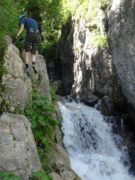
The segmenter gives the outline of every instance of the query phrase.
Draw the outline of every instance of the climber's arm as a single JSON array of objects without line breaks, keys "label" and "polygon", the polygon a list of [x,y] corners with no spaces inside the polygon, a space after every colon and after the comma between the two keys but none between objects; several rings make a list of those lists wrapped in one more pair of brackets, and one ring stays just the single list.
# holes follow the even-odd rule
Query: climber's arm
[{"label": "climber's arm", "polygon": [[24,24],[23,23],[20,27],[18,32],[16,36],[17,37],[23,32],[24,28]]}]

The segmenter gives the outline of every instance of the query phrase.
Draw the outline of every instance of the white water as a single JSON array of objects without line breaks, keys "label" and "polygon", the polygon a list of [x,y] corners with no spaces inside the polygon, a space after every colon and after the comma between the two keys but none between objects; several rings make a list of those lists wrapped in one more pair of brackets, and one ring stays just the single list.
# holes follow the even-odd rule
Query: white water
[{"label": "white water", "polygon": [[[59,102],[59,107],[62,114],[63,121],[62,124],[62,130],[64,134],[64,143],[67,150],[70,156],[71,168],[80,176],[82,180],[135,180],[135,177],[132,177],[128,172],[128,164],[126,168],[124,165],[123,160],[128,162],[128,157],[126,147],[123,146],[120,141],[121,139],[118,135],[114,137],[111,126],[112,125],[104,121],[104,117],[100,113],[100,112],[93,108],[84,105],[80,103],[70,102],[72,103],[66,102]],[[121,146],[119,150],[113,139],[117,139],[117,140]]]}]

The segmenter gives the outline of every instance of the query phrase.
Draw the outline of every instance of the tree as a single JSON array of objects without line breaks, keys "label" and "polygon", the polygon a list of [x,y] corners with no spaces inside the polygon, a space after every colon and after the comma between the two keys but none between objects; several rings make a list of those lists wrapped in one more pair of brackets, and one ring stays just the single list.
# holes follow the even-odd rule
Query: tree
[{"label": "tree", "polygon": [[11,35],[12,35],[16,32],[17,24],[17,17],[18,17],[16,8],[13,0],[3,0],[1,1],[0,2],[0,50],[3,46],[3,44],[4,36],[8,34]]}]

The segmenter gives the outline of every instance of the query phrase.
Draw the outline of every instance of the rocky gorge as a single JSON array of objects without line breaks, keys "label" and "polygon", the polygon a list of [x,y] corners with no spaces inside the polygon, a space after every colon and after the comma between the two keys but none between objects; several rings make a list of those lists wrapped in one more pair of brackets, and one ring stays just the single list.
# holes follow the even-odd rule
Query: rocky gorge
[{"label": "rocky gorge", "polygon": [[[6,38],[6,46],[7,46],[4,57],[4,62],[3,66],[5,69],[2,76],[0,96],[1,115],[0,118],[0,173],[5,172],[9,173],[13,173],[17,175],[19,179],[24,180],[30,179],[33,172],[37,172],[42,170],[41,159],[40,161],[34,137],[31,128],[31,123],[24,114],[24,110],[28,104],[30,105],[32,98],[32,89],[36,88],[40,94],[48,98],[51,103],[50,86],[45,61],[42,55],[37,55],[37,61],[36,66],[38,71],[38,75],[34,75],[31,68],[31,75],[29,78],[24,71],[24,64],[20,56],[20,53],[16,46],[12,44],[12,39],[8,36]],[[51,157],[49,160],[50,166],[54,167],[55,170],[50,173],[50,175],[54,180],[58,180],[79,179],[79,177],[71,170],[69,160],[67,153],[64,149],[62,143],[62,138],[61,133],[58,127],[57,127],[53,134],[54,138],[51,143]]]},{"label": "rocky gorge", "polygon": [[[130,159],[132,163],[132,172],[134,172],[134,163],[132,159],[134,155],[134,128],[135,123],[134,88],[135,77],[134,70],[134,54],[135,56],[134,47],[134,19],[135,19],[134,15],[135,5],[134,1],[122,0],[116,1],[112,0],[107,9],[101,6],[97,8],[97,20],[94,24],[89,20],[82,17],[81,16],[77,19],[75,15],[71,17],[67,23],[63,26],[60,44],[60,59],[61,79],[60,77],[61,85],[61,95],[70,95],[76,99],[80,99],[88,105],[93,106],[96,104],[96,108],[100,110],[103,115],[111,117],[114,116],[121,116],[125,118],[122,121],[126,126],[129,132],[124,135],[125,141],[129,148]],[[63,111],[61,112],[66,114],[67,111],[71,111],[71,117],[73,112],[62,104]],[[101,43],[100,37],[106,37],[107,42]],[[118,118],[115,124],[121,124],[121,120]],[[68,122],[65,116],[65,121],[63,126]],[[68,136],[67,132],[65,129],[65,136]],[[72,155],[72,150],[67,147]],[[96,33],[97,38],[93,39]],[[121,130],[120,126],[119,133]],[[72,109],[72,102],[71,107]]]},{"label": "rocky gorge", "polygon": [[[58,103],[62,109],[61,111],[56,105],[57,112],[54,115],[58,121],[60,118],[60,125],[63,131],[63,134],[57,125],[55,129],[51,143],[51,157],[49,160],[49,164],[52,168],[48,175],[54,180],[79,180],[82,175],[84,180],[89,179],[92,173],[87,170],[88,174],[82,174],[87,168],[86,162],[91,166],[96,167],[98,161],[102,171],[101,174],[107,173],[103,177],[107,178],[111,174],[114,179],[116,177],[114,172],[118,172],[116,167],[115,171],[108,161],[104,161],[101,157],[93,156],[97,158],[97,161],[92,161],[91,157],[87,156],[95,151],[103,152],[108,155],[107,160],[114,152],[113,159],[120,168],[116,180],[128,180],[132,178],[120,163],[123,161],[126,167],[130,166],[128,171],[133,175],[135,171],[134,157],[135,153],[135,137],[134,133],[135,117],[134,87],[135,79],[134,66],[135,46],[134,41],[135,37],[134,28],[134,17],[135,4],[133,0],[117,0],[119,1],[112,0],[107,7],[97,6],[97,19],[94,23],[90,18],[86,19],[82,17],[77,18],[74,14],[62,28],[61,38],[59,44],[59,57],[56,71],[59,76],[59,80],[61,85],[59,91],[61,96],[66,96],[66,101],[65,99]],[[50,85],[44,57],[40,55],[37,56],[37,61],[36,66],[38,70],[38,75],[34,75],[31,68],[31,75],[29,78],[24,72],[24,64],[22,60],[23,55],[19,51],[12,43],[10,37],[6,37],[6,48],[4,58],[4,71],[1,78],[0,87],[0,105],[1,109],[0,124],[0,172],[7,172],[14,173],[19,176],[22,180],[28,180],[34,171],[38,171],[42,169],[41,161],[39,157],[34,137],[31,129],[31,125],[24,113],[25,108],[32,102],[32,92],[34,88],[42,95],[46,97],[52,102],[50,91]],[[76,160],[75,167],[80,166],[76,158],[76,154],[84,160],[83,168],[79,172],[80,177],[71,169],[72,158]],[[118,149],[112,141],[113,138],[117,143]],[[83,106],[80,101],[88,105],[88,107]],[[120,134],[124,140],[123,140],[115,134]],[[89,105],[96,109],[88,109]],[[82,157],[82,153],[86,153],[86,157]],[[121,159],[117,161],[115,154]],[[109,140],[104,139],[104,133]],[[101,143],[108,140],[108,143],[105,142],[105,146]],[[73,157],[69,160],[70,152]],[[126,155],[129,153],[129,161]],[[111,170],[108,170],[107,166],[111,167]],[[112,132],[110,129],[111,125],[113,128]],[[106,147],[107,143],[110,153]],[[95,110],[99,110],[101,114]],[[63,138],[65,143],[63,146]],[[104,131],[102,135],[102,128]],[[112,137],[113,132],[115,135]],[[82,149],[81,155],[79,154]],[[66,152],[69,150],[69,154]],[[101,177],[97,177],[101,180]]]},{"label": "rocky gorge", "polygon": [[[134,1],[119,0],[119,2],[111,1],[108,9],[104,10],[102,6],[97,9],[97,17],[98,21],[93,25],[92,22],[82,18],[81,17],[79,21],[74,15],[69,21],[62,29],[62,35],[60,45],[60,56],[62,77],[61,81],[62,85],[62,94],[66,95],[70,93],[73,97],[82,99],[89,104],[97,102],[97,97],[102,97],[107,96],[111,98],[114,104],[118,106],[121,109],[125,108],[126,113],[128,112],[134,123],[134,81],[134,29]],[[95,40],[95,44],[93,44],[92,40],[94,32],[92,29],[96,27],[98,31],[97,35],[105,35],[107,39],[108,43],[104,43],[103,45],[98,44],[99,42]],[[100,36],[96,38],[99,40]],[[69,75],[67,79],[67,74]]]}]

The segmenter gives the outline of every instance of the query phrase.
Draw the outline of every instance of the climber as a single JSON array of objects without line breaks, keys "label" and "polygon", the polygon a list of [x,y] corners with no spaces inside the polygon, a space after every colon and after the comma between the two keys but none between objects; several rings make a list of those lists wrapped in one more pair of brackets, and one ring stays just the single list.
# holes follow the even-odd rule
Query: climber
[{"label": "climber", "polygon": [[29,73],[30,56],[31,54],[32,63],[32,67],[35,73],[37,73],[37,71],[35,67],[36,58],[36,54],[37,48],[40,42],[41,36],[40,38],[40,33],[37,22],[32,18],[30,18],[25,15],[21,15],[20,17],[19,15],[19,29],[17,33],[16,38],[17,39],[23,31],[25,29],[26,29],[26,33],[24,46],[25,52],[25,69],[26,73]]}]

